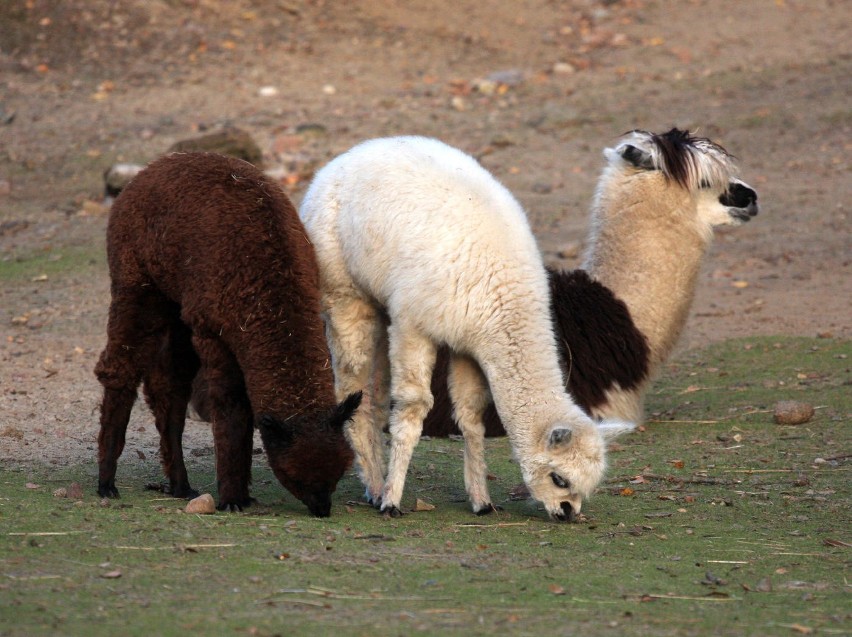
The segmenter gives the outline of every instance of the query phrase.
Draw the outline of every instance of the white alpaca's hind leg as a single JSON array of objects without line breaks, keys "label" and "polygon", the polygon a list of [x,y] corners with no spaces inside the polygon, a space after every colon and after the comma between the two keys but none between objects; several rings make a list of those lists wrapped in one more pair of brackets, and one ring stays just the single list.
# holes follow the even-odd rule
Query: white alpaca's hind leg
[{"label": "white alpaca's hind leg", "polygon": [[363,400],[345,431],[355,453],[356,467],[360,477],[366,488],[365,498],[376,507],[380,504],[383,485],[383,429],[385,421],[376,418],[373,376],[373,365],[384,325],[372,304],[356,297],[338,297],[332,302],[326,301],[326,332],[332,357],[337,400],[342,400],[353,392],[363,391]]},{"label": "white alpaca's hind leg", "polygon": [[388,469],[382,500],[381,510],[394,517],[401,515],[400,505],[406,476],[412,455],[421,435],[424,419],[433,405],[433,398],[430,388],[431,377],[435,362],[437,349],[430,339],[415,330],[408,330],[394,322],[388,329],[391,376],[391,398],[393,404],[390,417],[390,428],[391,440]]},{"label": "white alpaca's hind leg", "polygon": [[479,515],[491,513],[494,509],[487,486],[487,467],[485,459],[485,430],[483,415],[491,400],[487,382],[478,364],[470,357],[453,354],[450,361],[448,377],[449,394],[453,404],[455,419],[464,437],[464,482],[474,513]]}]

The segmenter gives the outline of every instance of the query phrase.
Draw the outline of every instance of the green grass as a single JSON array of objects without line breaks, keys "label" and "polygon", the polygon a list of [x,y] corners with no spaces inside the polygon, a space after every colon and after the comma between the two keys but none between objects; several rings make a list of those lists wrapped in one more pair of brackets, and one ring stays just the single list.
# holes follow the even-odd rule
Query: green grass
[{"label": "green grass", "polygon": [[0,260],[0,281],[12,282],[29,281],[37,281],[43,276],[51,277],[59,275],[66,275],[70,272],[86,272],[95,268],[105,269],[106,257],[104,244],[95,246],[89,245],[74,247],[58,248],[49,250],[33,252],[8,259]]},{"label": "green grass", "polygon": [[[278,486],[265,464],[257,458],[253,493],[260,502],[245,514],[188,515],[180,511],[184,502],[157,497],[141,487],[159,476],[155,460],[118,466],[122,499],[103,507],[94,492],[95,465],[0,471],[0,635],[445,635],[742,635],[851,634],[849,574],[850,536],[850,343],[838,339],[741,339],[685,355],[668,367],[649,398],[646,430],[624,438],[612,452],[609,477],[585,508],[588,518],[576,526],[550,523],[533,503],[507,498],[520,476],[505,439],[488,441],[492,495],[506,510],[482,519],[470,514],[462,485],[460,441],[425,440],[418,446],[406,487],[406,506],[421,498],[437,508],[387,521],[357,502],[363,489],[351,474],[340,483],[331,519],[316,520]],[[774,425],[771,409],[779,399],[799,399],[818,406],[814,420],[799,426]],[[209,457],[190,457],[190,473],[195,486],[209,489],[214,479]],[[53,490],[76,481],[84,487],[81,501],[53,497]]]}]

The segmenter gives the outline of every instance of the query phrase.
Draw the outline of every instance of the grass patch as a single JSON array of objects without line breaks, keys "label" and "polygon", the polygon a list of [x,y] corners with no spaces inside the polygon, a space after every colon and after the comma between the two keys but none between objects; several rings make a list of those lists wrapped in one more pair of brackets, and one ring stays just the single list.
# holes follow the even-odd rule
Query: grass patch
[{"label": "grass patch", "polygon": [[94,268],[103,269],[106,263],[105,245],[88,245],[86,246],[57,248],[15,257],[0,261],[0,281],[7,282],[15,282],[38,281],[57,276],[71,273],[84,272]]},{"label": "grass patch", "polygon": [[[94,493],[94,465],[0,471],[0,635],[103,635],[120,634],[290,635],[507,634],[684,635],[850,634],[852,625],[846,576],[850,557],[850,343],[833,339],[743,339],[685,355],[655,384],[645,431],[627,437],[612,451],[609,478],[587,506],[588,520],[573,526],[552,524],[532,503],[507,498],[520,476],[505,439],[488,441],[492,495],[506,510],[483,519],[471,515],[464,495],[459,441],[423,440],[417,449],[406,487],[406,506],[421,498],[437,508],[386,521],[358,501],[363,489],[353,475],[346,476],[337,491],[332,519],[316,520],[278,486],[264,462],[256,460],[254,494],[260,502],[246,513],[197,516],[181,513],[183,502],[157,497],[141,487],[159,476],[155,461],[119,464],[120,499],[104,507]],[[819,406],[812,421],[795,427],[774,424],[770,410],[776,401],[794,398]],[[214,482],[210,457],[189,457],[190,473],[196,487]],[[84,496],[78,501],[55,497],[52,492],[73,482],[83,485]]]}]

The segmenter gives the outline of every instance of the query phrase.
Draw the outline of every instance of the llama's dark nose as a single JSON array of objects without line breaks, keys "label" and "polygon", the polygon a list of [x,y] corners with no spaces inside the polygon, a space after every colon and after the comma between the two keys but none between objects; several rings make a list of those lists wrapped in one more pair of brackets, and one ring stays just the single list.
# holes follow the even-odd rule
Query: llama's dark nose
[{"label": "llama's dark nose", "polygon": [[757,205],[757,193],[750,187],[740,182],[733,182],[729,184],[728,190],[719,197],[720,204],[730,207],[748,209],[754,208],[756,215]]}]

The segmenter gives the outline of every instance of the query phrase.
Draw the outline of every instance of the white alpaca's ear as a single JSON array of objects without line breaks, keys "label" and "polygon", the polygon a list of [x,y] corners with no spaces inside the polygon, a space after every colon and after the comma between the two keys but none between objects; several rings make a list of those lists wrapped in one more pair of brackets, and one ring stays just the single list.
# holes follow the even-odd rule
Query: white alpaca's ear
[{"label": "white alpaca's ear", "polygon": [[605,441],[612,440],[624,434],[629,433],[635,430],[635,424],[633,423],[617,420],[605,420],[597,423],[597,429]]},{"label": "white alpaca's ear", "polygon": [[565,428],[560,428],[552,430],[548,440],[548,447],[554,447],[564,445],[569,443],[572,437],[572,430]]}]

